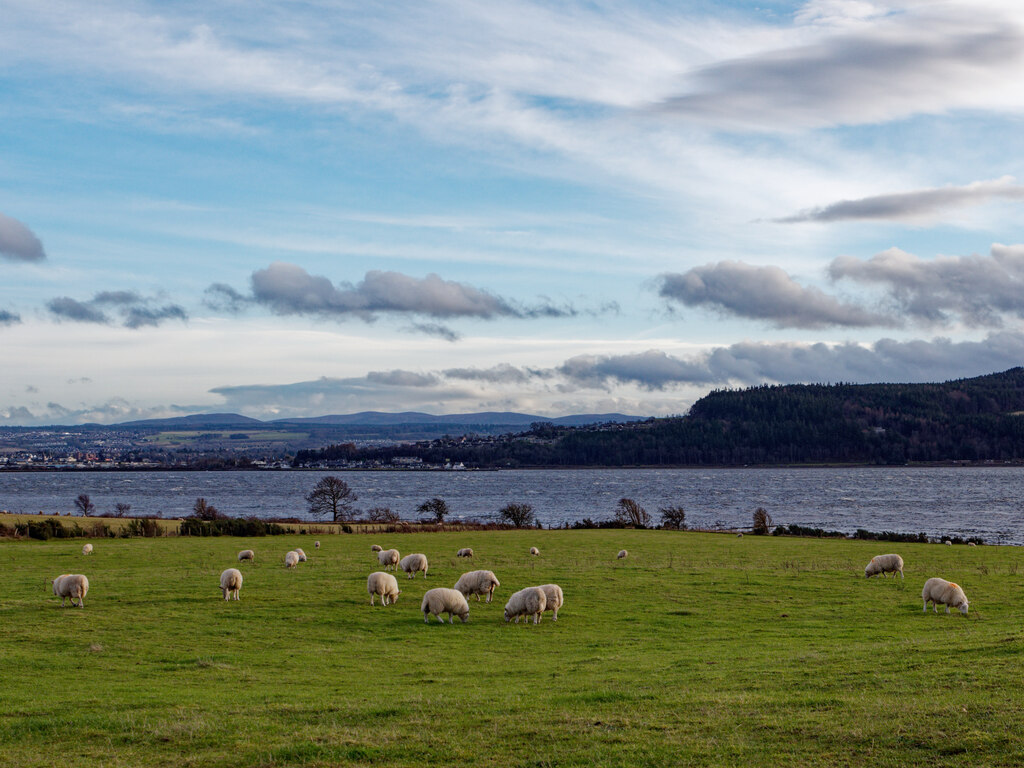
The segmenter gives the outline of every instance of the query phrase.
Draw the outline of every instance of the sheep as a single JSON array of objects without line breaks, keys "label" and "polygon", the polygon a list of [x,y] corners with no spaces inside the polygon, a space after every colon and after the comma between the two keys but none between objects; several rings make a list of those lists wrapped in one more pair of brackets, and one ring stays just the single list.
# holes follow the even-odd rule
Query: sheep
[{"label": "sheep", "polygon": [[512,594],[504,609],[504,619],[506,623],[514,617],[518,625],[520,616],[526,616],[529,624],[529,616],[533,616],[534,625],[539,623],[542,613],[546,610],[547,599],[544,590],[539,587],[529,587]]},{"label": "sheep", "polygon": [[426,578],[428,569],[428,561],[426,555],[419,553],[413,553],[401,559],[400,566],[402,570],[408,574],[408,578],[413,579],[417,571],[423,571],[425,579]]},{"label": "sheep", "polygon": [[70,598],[71,606],[75,606],[75,599],[77,598],[79,602],[77,607],[84,607],[84,598],[88,592],[89,582],[86,576],[81,574],[63,574],[54,579],[53,584],[53,595],[61,597],[62,601],[61,606],[65,607],[65,599]]},{"label": "sheep", "polygon": [[429,615],[435,615],[440,623],[444,623],[441,613],[449,613],[449,623],[454,623],[454,617],[458,615],[463,623],[468,621],[469,605],[464,595],[455,589],[443,588],[434,588],[426,591],[421,604],[421,610],[424,616],[425,623],[429,623]]},{"label": "sheep", "polygon": [[459,549],[456,555],[458,557],[468,557],[472,558],[474,555],[472,548],[463,548]]},{"label": "sheep", "polygon": [[563,605],[564,601],[563,591],[559,585],[555,584],[546,584],[538,587],[544,591],[546,599],[546,606],[544,610],[553,612],[553,621],[557,621],[558,610]]},{"label": "sheep", "polygon": [[223,593],[226,602],[229,598],[232,594],[235,600],[239,601],[239,591],[242,585],[243,579],[242,573],[236,568],[230,568],[223,571],[220,577],[220,587]]},{"label": "sheep", "polygon": [[374,552],[378,552],[378,553],[382,551],[382,547],[381,546],[377,544],[373,544],[371,547],[371,551]]},{"label": "sheep", "polygon": [[904,579],[904,574],[903,570],[904,564],[902,557],[897,554],[886,554],[873,557],[865,568],[865,577],[869,578],[876,575],[881,574],[885,576],[891,571],[894,575],[894,579],[897,572]]},{"label": "sheep", "polygon": [[454,589],[460,592],[465,596],[475,595],[479,603],[481,595],[487,595],[486,602],[491,604],[494,591],[500,584],[493,572],[488,570],[477,570],[462,574],[454,586]]},{"label": "sheep", "polygon": [[973,547],[976,546],[976,542],[968,542],[967,546]]},{"label": "sheep", "polygon": [[304,552],[301,548],[296,548],[294,550],[297,554],[299,558],[299,562],[306,562],[307,560],[306,554]]},{"label": "sheep", "polygon": [[379,564],[383,567],[385,571],[390,570],[397,571],[398,564],[400,559],[400,554],[398,550],[394,549],[379,551],[377,556]]},{"label": "sheep", "polygon": [[923,611],[927,612],[928,601],[933,603],[934,611],[938,614],[938,603],[946,605],[945,612],[950,613],[950,606],[956,607],[964,615],[968,615],[968,601],[962,589],[959,585],[940,578],[931,578],[926,581],[922,591]]},{"label": "sheep", "polygon": [[293,551],[289,551],[285,556],[285,568],[292,568],[296,567],[299,561],[299,556],[297,552]]},{"label": "sheep", "polygon": [[375,605],[375,596],[379,594],[382,598],[382,605],[386,606],[395,603],[400,593],[397,580],[393,575],[385,572],[377,571],[369,575],[367,582],[367,590],[371,599],[371,606]]},{"label": "sheep", "polygon": [[540,552],[538,548],[534,547],[531,547],[530,552],[531,556],[539,556]]},{"label": "sheep", "polygon": [[255,554],[253,550],[248,549],[238,552],[237,558],[239,562],[247,560],[254,562],[255,558]]},{"label": "sheep", "polygon": [[617,559],[623,559],[627,557],[628,557],[628,551],[624,549],[623,549],[619,551],[617,555]]},{"label": "sheep", "polygon": [[319,540],[316,540],[314,543],[315,549],[319,549],[321,545]]},{"label": "sheep", "polygon": [[947,546],[952,546],[952,544],[951,540],[947,540],[949,539],[945,540],[942,543]]},{"label": "sheep", "polygon": [[737,533],[737,538],[743,538],[744,534],[742,532],[738,532],[740,533]]},{"label": "sheep", "polygon": [[82,555],[88,555],[93,552],[93,545],[90,543],[85,543],[82,548]]}]

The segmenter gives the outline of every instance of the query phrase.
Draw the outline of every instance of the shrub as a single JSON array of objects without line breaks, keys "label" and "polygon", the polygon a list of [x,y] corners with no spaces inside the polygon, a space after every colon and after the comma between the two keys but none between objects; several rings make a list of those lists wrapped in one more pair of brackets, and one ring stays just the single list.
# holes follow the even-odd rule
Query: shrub
[{"label": "shrub", "polygon": [[753,527],[752,532],[756,535],[769,535],[772,524],[772,520],[767,510],[762,507],[758,507],[753,514]]},{"label": "shrub", "polygon": [[509,503],[499,510],[499,515],[502,520],[518,528],[533,526],[536,522],[534,512],[532,506],[528,504],[513,503]]},{"label": "shrub", "polygon": [[651,520],[650,516],[643,507],[633,500],[628,498],[621,498],[618,502],[615,515],[616,520],[627,526],[632,526],[638,528],[647,528],[650,524]]},{"label": "shrub", "polygon": [[162,533],[159,523],[154,519],[148,518],[136,518],[129,521],[125,529],[128,537],[159,537]]},{"label": "shrub", "polygon": [[663,529],[686,530],[685,516],[685,512],[682,506],[671,506],[659,509],[661,520],[661,526]]},{"label": "shrub", "polygon": [[430,515],[431,519],[429,521],[437,523],[443,523],[445,517],[450,514],[450,510],[446,502],[441,497],[435,497],[420,504],[417,508],[417,512],[424,515]]},{"label": "shrub", "polygon": [[386,523],[399,521],[399,515],[388,507],[375,507],[368,510],[366,514],[368,522],[381,522]]},{"label": "shrub", "polygon": [[252,536],[257,537],[271,535],[282,535],[290,532],[281,525],[252,518],[225,518],[208,521],[201,520],[194,518],[189,518],[182,521],[179,528],[180,535],[187,536]]}]

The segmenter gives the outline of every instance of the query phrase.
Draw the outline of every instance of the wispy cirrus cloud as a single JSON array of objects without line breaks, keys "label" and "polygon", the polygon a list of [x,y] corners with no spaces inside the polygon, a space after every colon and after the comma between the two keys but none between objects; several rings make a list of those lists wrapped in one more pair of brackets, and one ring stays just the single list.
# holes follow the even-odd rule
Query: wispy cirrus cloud
[{"label": "wispy cirrus cloud", "polygon": [[919,221],[930,220],[945,212],[962,207],[979,205],[994,199],[1024,200],[1024,185],[1017,184],[1013,177],[1006,176],[999,179],[975,182],[961,186],[951,186],[925,189],[840,201],[817,208],[808,209],[786,217],[775,219],[775,223],[786,223],[858,221],[878,220],[885,221]]},{"label": "wispy cirrus cloud", "polygon": [[34,262],[44,260],[46,255],[42,242],[26,225],[16,219],[12,218],[0,213],[0,257],[8,260],[23,262]]},{"label": "wispy cirrus cloud", "polygon": [[695,268],[681,274],[666,274],[659,277],[659,293],[663,298],[691,307],[705,306],[729,315],[766,321],[777,327],[813,329],[831,327],[897,326],[900,322],[894,317],[871,311],[855,304],[845,303],[817,288],[801,286],[781,268],[773,266],[760,267],[732,261],[723,261]]}]

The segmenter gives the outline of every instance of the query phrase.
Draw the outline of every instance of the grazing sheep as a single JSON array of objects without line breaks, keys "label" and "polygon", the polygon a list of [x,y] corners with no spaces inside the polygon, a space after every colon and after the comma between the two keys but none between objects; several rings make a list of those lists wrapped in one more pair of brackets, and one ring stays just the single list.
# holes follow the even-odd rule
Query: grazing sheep
[{"label": "grazing sheep", "polygon": [[539,556],[540,552],[538,548],[534,547],[531,547],[530,552],[531,555],[535,556]]},{"label": "grazing sheep", "polygon": [[491,570],[477,570],[462,574],[454,586],[454,589],[460,592],[465,596],[475,595],[479,603],[481,594],[487,596],[486,602],[491,603],[495,588],[501,584]]},{"label": "grazing sheep", "polygon": [[289,551],[285,556],[285,568],[292,568],[296,567],[299,562],[299,556],[297,552],[293,551]]},{"label": "grazing sheep", "polygon": [[254,562],[255,558],[255,554],[253,550],[249,549],[239,551],[237,558],[239,562],[247,560]]},{"label": "grazing sheep", "polygon": [[563,591],[559,585],[555,584],[546,584],[538,587],[544,591],[546,599],[546,606],[544,610],[553,612],[553,621],[557,621],[558,610],[563,605],[564,601]]},{"label": "grazing sheep", "polygon": [[314,542],[315,549],[319,549],[321,545],[319,540],[318,540]]},{"label": "grazing sheep", "polygon": [[417,571],[422,571],[426,579],[428,568],[428,562],[426,556],[420,553],[413,553],[401,559],[400,566],[404,572],[408,573],[408,578],[413,579]]},{"label": "grazing sheep", "polygon": [[463,548],[459,549],[456,556],[459,557],[473,557],[474,555],[472,548]]},{"label": "grazing sheep", "polygon": [[399,550],[393,549],[380,551],[377,556],[379,564],[383,567],[385,571],[390,570],[398,571],[397,570],[400,558]]},{"label": "grazing sheep", "polygon": [[367,581],[367,590],[371,599],[371,605],[375,605],[375,596],[379,594],[382,598],[382,605],[386,606],[395,603],[400,593],[397,580],[392,574],[379,571],[370,574]]},{"label": "grazing sheep", "polygon": [[304,552],[301,548],[297,548],[294,550],[298,554],[299,562],[306,562],[307,560],[306,554]]},{"label": "grazing sheep", "polygon": [[945,540],[944,539],[943,544],[947,546],[952,546],[952,542],[949,540]]},{"label": "grazing sheep", "polygon": [[371,551],[374,552],[379,552],[383,551],[381,546],[377,544],[373,544],[371,547]]},{"label": "grazing sheep", "polygon": [[865,568],[865,577],[869,578],[876,575],[881,574],[885,577],[890,572],[894,573],[894,579],[897,572],[901,578],[905,578],[903,570],[904,564],[902,557],[897,554],[886,554],[873,557]]},{"label": "grazing sheep", "polygon": [[435,615],[440,623],[444,623],[441,613],[448,613],[450,623],[454,624],[454,617],[458,616],[464,624],[468,620],[469,606],[465,596],[460,592],[454,589],[444,588],[434,588],[427,591],[424,596],[421,605],[425,623],[429,623],[429,615]]},{"label": "grazing sheep", "polygon": [[62,601],[61,606],[65,607],[65,599],[70,598],[71,606],[75,606],[75,599],[77,598],[79,602],[77,607],[84,607],[84,598],[88,592],[89,582],[86,576],[81,574],[63,574],[54,579],[53,584],[53,595],[61,597]]},{"label": "grazing sheep", "polygon": [[969,542],[968,541],[967,546],[972,546],[970,547],[976,546],[976,542]]},{"label": "grazing sheep", "polygon": [[738,532],[740,533],[737,533],[737,538],[743,538],[744,534],[742,532]]},{"label": "grazing sheep", "polygon": [[617,555],[617,559],[623,559],[627,557],[628,557],[628,551],[624,549],[623,549],[619,551]]},{"label": "grazing sheep", "polygon": [[93,545],[90,543],[85,543],[82,548],[82,555],[88,555],[93,552]]},{"label": "grazing sheep", "polygon": [[961,587],[955,583],[939,578],[931,578],[926,581],[922,592],[923,606],[923,611],[927,613],[927,606],[929,602],[933,603],[934,611],[938,613],[937,605],[941,603],[946,606],[945,613],[950,614],[950,606],[955,607],[964,615],[968,615],[968,601]]},{"label": "grazing sheep", "polygon": [[546,608],[547,599],[544,590],[539,587],[529,587],[512,594],[504,609],[504,619],[507,624],[513,617],[518,625],[520,616],[526,616],[528,624],[531,614],[535,625],[539,623],[542,614]]},{"label": "grazing sheep", "polygon": [[223,593],[225,601],[229,600],[229,597],[233,595],[235,601],[239,600],[239,591],[242,585],[243,577],[241,572],[235,568],[229,568],[222,572],[220,579],[220,587]]}]

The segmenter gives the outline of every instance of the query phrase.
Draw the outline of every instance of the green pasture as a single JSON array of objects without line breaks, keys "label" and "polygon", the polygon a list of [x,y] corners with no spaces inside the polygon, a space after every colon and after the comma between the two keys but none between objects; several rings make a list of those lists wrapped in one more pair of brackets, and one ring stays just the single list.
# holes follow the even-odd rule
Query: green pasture
[{"label": "green pasture", "polygon": [[[782,538],[681,532],[601,530],[328,535],[316,551],[313,537],[94,539],[95,554],[81,555],[82,540],[0,541],[0,766],[43,767],[255,766],[1016,766],[1024,762],[1023,569],[1020,549]],[[426,588],[452,585],[463,570],[491,568],[501,581],[494,604],[472,602],[468,624],[424,624],[418,606]],[[403,592],[396,606],[370,608],[364,581],[377,565],[370,544],[428,554],[429,579],[399,580]],[[559,582],[567,598],[557,623],[505,625],[501,608],[513,590],[547,582]],[[930,575],[961,583],[971,602],[970,616],[922,614],[919,590]],[[86,573],[91,585],[84,609],[61,609],[45,580],[63,573]],[[894,551],[906,559],[906,582],[862,576],[872,555]],[[237,565],[245,576],[240,602],[224,602],[217,585],[220,571]],[[295,570],[283,568],[283,554],[300,545],[310,558]],[[254,548],[257,562],[237,564],[236,552]],[[477,552],[472,564],[453,557],[466,545]],[[631,556],[618,562],[614,555],[625,546]]]}]

